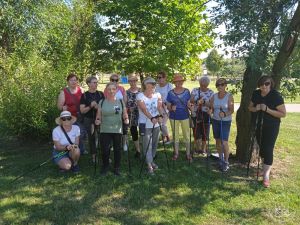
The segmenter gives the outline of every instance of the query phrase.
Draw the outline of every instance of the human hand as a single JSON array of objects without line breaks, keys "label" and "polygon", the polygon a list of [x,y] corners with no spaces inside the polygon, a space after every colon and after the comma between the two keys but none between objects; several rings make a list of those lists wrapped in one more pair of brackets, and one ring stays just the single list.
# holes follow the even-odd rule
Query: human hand
[{"label": "human hand", "polygon": [[67,111],[68,109],[68,108],[65,104],[62,108],[62,111]]},{"label": "human hand", "polygon": [[171,105],[171,111],[176,111],[176,105]]},{"label": "human hand", "polygon": [[219,114],[220,118],[222,118],[226,117],[226,113],[224,111],[220,111]]},{"label": "human hand", "polygon": [[98,118],[96,118],[95,123],[95,125],[100,125],[101,123],[100,119]]}]

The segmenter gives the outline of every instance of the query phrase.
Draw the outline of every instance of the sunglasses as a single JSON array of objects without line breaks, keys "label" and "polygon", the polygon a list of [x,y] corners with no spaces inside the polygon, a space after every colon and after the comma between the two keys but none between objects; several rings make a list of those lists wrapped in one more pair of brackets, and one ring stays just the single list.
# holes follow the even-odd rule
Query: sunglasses
[{"label": "sunglasses", "polygon": [[71,117],[62,117],[61,120],[64,121],[69,121],[73,118]]},{"label": "sunglasses", "polygon": [[111,82],[118,82],[120,80],[118,79],[111,79]]},{"label": "sunglasses", "polygon": [[222,86],[222,87],[226,85],[225,83],[218,83],[220,84],[216,84],[216,87]]},{"label": "sunglasses", "polygon": [[260,85],[262,86],[265,85],[263,86],[268,86],[272,83],[269,81],[265,82]]},{"label": "sunglasses", "polygon": [[129,82],[137,82],[137,80],[129,80]]},{"label": "sunglasses", "polygon": [[160,76],[156,78],[160,79],[163,79],[165,77]]}]

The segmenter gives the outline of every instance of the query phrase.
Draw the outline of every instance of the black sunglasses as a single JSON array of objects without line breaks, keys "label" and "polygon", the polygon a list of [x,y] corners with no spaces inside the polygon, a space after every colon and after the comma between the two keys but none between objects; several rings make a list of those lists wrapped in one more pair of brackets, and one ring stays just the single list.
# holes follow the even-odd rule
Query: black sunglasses
[{"label": "black sunglasses", "polygon": [[215,87],[223,86],[227,85],[224,83],[220,83],[215,85],[217,86]]},{"label": "black sunglasses", "polygon": [[265,82],[260,85],[262,86],[265,85],[263,86],[268,86],[272,83],[269,81]]},{"label": "black sunglasses", "polygon": [[63,121],[67,121],[68,120],[69,121],[73,118],[71,117],[62,117],[61,120]]},{"label": "black sunglasses", "polygon": [[165,78],[161,76],[157,77],[159,79]]},{"label": "black sunglasses", "polygon": [[120,80],[118,79],[111,79],[112,82],[118,82]]}]

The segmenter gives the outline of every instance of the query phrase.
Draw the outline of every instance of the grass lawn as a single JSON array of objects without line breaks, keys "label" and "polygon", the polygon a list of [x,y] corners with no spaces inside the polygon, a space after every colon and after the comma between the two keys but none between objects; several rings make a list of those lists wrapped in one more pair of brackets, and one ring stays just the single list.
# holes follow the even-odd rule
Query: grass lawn
[{"label": "grass lawn", "polygon": [[[171,224],[287,224],[299,224],[300,210],[300,159],[299,144],[300,114],[289,114],[283,121],[276,147],[274,167],[270,189],[265,189],[254,177],[246,178],[246,168],[231,160],[231,168],[228,173],[223,174],[216,170],[214,159],[208,161],[203,157],[197,156],[192,164],[188,164],[184,157],[183,147],[179,160],[174,164],[170,162],[170,171],[168,171],[162,146],[159,147],[157,163],[160,167],[155,176],[151,177],[142,172],[142,178],[138,178],[141,162],[133,158],[133,152],[131,150],[132,176],[128,176],[125,153],[122,160],[122,177],[116,177],[111,173],[106,177],[100,177],[99,172],[94,177],[94,169],[89,163],[90,159],[88,155],[82,157],[80,162],[81,172],[77,176],[71,173],[60,174],[55,166],[51,163],[47,164],[38,170],[26,176],[15,183],[9,184],[15,177],[49,158],[51,150],[51,143],[40,145],[29,143],[25,144],[14,141],[1,141],[0,154],[0,224]],[[171,158],[172,151],[170,145],[167,150],[168,158]],[[231,142],[233,142],[235,133],[231,133]],[[234,123],[231,131],[235,130]]]}]

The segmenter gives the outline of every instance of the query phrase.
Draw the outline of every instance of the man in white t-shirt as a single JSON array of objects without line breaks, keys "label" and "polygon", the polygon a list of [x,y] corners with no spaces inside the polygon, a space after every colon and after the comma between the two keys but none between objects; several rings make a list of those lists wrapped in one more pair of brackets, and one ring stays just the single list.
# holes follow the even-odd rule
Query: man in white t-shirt
[{"label": "man in white t-shirt", "polygon": [[166,98],[169,91],[173,89],[173,85],[172,84],[167,82],[167,75],[164,71],[160,71],[162,72],[159,72],[157,77],[158,83],[157,83],[155,91],[161,94],[161,96],[163,103],[163,108],[164,112],[163,114],[162,131],[164,139],[166,144],[168,144],[170,143],[170,139],[167,126],[168,116],[169,111],[168,110],[166,106]]}]

